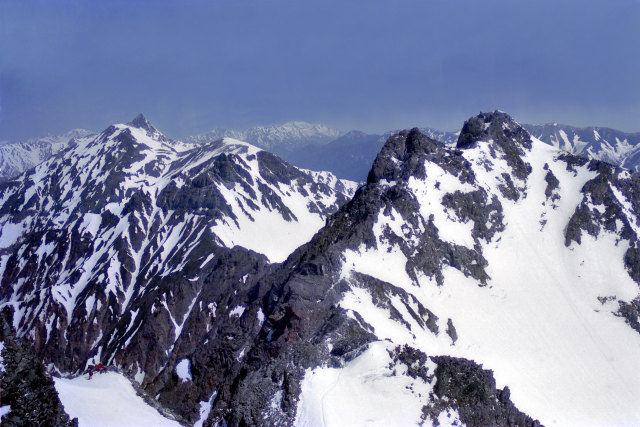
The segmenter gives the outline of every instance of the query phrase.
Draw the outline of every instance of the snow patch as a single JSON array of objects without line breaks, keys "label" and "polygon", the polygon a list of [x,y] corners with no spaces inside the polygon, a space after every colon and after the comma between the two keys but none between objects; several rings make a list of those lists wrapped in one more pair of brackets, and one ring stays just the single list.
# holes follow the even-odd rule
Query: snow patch
[{"label": "snow patch", "polygon": [[176,373],[182,382],[192,381],[192,377],[190,367],[190,361],[188,358],[184,358],[176,365],[175,370]]},{"label": "snow patch", "polygon": [[209,254],[203,262],[202,262],[200,267],[201,269],[205,267],[206,264],[214,258],[214,254]]},{"label": "snow patch", "polygon": [[25,229],[24,223],[12,224],[14,223],[6,222],[2,227],[0,234],[0,248],[6,248],[14,244],[23,233],[24,233]]},{"label": "snow patch", "polygon": [[243,306],[235,306],[229,313],[229,317],[241,317],[243,314],[246,308]]}]

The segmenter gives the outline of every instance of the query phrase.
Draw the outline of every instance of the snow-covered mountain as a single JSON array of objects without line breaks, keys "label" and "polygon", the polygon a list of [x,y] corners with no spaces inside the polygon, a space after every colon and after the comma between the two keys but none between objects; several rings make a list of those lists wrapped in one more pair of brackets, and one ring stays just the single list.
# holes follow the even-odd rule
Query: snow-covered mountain
[{"label": "snow-covered mountain", "polygon": [[0,182],[5,181],[14,177],[44,161],[60,151],[83,140],[90,139],[96,135],[92,132],[84,129],[74,129],[64,134],[34,139],[25,142],[7,143],[0,144]]},{"label": "snow-covered mountain", "polygon": [[602,160],[635,171],[640,170],[640,133],[628,133],[604,127],[588,127],[580,128],[555,123],[542,125],[523,125],[527,130],[535,137],[557,148],[593,159]]},{"label": "snow-covered mountain", "polygon": [[640,420],[640,222],[640,176],[622,168],[561,151],[536,139],[505,113],[495,111],[465,121],[455,146],[435,141],[416,129],[388,137],[360,189],[329,174],[300,170],[251,145],[228,139],[181,152],[144,120],[110,127],[90,142],[64,152],[0,189],[0,300],[4,309],[13,308],[13,325],[18,334],[31,338],[39,355],[62,374],[75,373],[98,361],[124,371],[154,401],[183,423],[213,425],[415,425],[634,425]]},{"label": "snow-covered mountain", "polygon": [[[639,177],[607,164],[562,153],[534,139],[507,115],[497,112],[470,119],[463,128],[456,149],[447,149],[413,130],[390,139],[374,163],[367,184],[321,233],[333,233],[331,249],[323,248],[324,258],[335,267],[327,283],[340,290],[333,299],[369,345],[349,348],[356,355],[345,363],[326,362],[305,370],[295,420],[301,424],[320,417],[327,423],[361,423],[371,418],[390,423],[442,419],[451,416],[471,425],[506,424],[514,415],[507,401],[546,424],[575,425],[632,424],[640,420],[639,379],[638,276]],[[475,362],[493,371],[496,383],[483,378]],[[336,340],[327,337],[323,340],[329,356],[336,347]]]},{"label": "snow-covered mountain", "polygon": [[228,137],[248,142],[259,147],[278,154],[296,149],[302,147],[327,143],[339,137],[343,132],[331,128],[324,125],[316,124],[312,124],[300,121],[291,121],[281,125],[269,126],[259,126],[241,130],[218,128],[204,134],[197,135],[186,138],[184,142],[191,143],[204,143],[213,141],[221,138]]},{"label": "snow-covered mountain", "polygon": [[[365,179],[371,164],[388,138],[400,131],[393,131],[382,134],[370,134],[355,130],[344,133],[323,125],[300,122],[289,122],[279,126],[261,126],[243,130],[225,129],[219,128],[207,133],[186,138],[184,142],[172,140],[172,144],[182,146],[182,150],[227,137],[248,142],[277,154],[287,161],[299,167],[319,171],[330,171],[340,178],[361,182]],[[601,160],[636,171],[640,169],[640,133],[627,133],[608,128],[593,127],[581,128],[554,123],[543,125],[523,125],[533,136],[557,148],[592,159]],[[38,164],[82,138],[91,138],[96,135],[83,129],[75,129],[65,134],[54,137],[50,136],[22,143],[0,144],[0,182],[9,179]],[[456,145],[459,132],[446,132],[431,128],[419,128],[424,135],[448,145]]]},{"label": "snow-covered mountain", "polygon": [[[203,343],[193,341],[197,335],[207,334],[214,325],[216,316],[229,318],[233,322],[242,315],[240,290],[250,275],[284,259],[298,246],[309,240],[325,223],[326,217],[349,199],[355,190],[355,183],[339,180],[329,173],[299,170],[269,153],[244,142],[226,138],[189,150],[165,137],[140,115],[132,123],[112,125],[93,139],[83,140],[14,180],[0,185],[0,306],[13,308],[13,326],[18,335],[32,339],[36,352],[58,372],[79,373],[98,360],[123,370],[143,385],[154,388],[154,396],[162,391],[184,353]],[[182,334],[193,326],[198,332]]]},{"label": "snow-covered mountain", "polygon": [[[277,126],[260,126],[242,130],[217,128],[207,133],[188,137],[184,141],[170,140],[173,145],[180,145],[177,149],[184,150],[221,139],[226,137],[247,142],[279,155],[287,161],[297,166],[317,171],[329,171],[344,179],[359,181],[363,181],[373,160],[388,137],[396,132],[388,132],[382,135],[364,133],[359,131],[342,132],[320,124],[314,124],[298,121],[293,121]],[[13,178],[81,140],[93,139],[97,134],[83,129],[74,129],[64,134],[34,139],[25,142],[9,143],[0,143],[0,182]],[[423,132],[433,138],[446,143],[455,143],[457,133],[443,132],[430,128],[423,128]]]}]

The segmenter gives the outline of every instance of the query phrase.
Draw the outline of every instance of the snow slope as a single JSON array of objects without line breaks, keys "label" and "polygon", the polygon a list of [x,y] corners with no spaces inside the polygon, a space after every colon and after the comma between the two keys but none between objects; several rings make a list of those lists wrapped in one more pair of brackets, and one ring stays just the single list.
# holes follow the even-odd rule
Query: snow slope
[{"label": "snow slope", "polygon": [[136,392],[129,381],[123,375],[113,372],[109,372],[105,374],[95,374],[91,380],[87,380],[86,375],[73,378],[54,378],[56,388],[65,410],[72,418],[77,417],[80,426],[181,426],[178,422],[165,418],[154,408],[148,405]]},{"label": "snow slope", "polygon": [[[309,372],[302,384],[301,400],[296,425],[301,426],[358,425],[384,426],[397,425],[414,425],[420,417],[422,408],[421,397],[427,396],[432,389],[431,384],[402,375],[393,375],[393,362],[388,351],[393,347],[390,343],[376,342],[371,345],[363,355],[349,362],[342,368],[323,367]],[[430,367],[435,367],[435,363],[430,363]]]},{"label": "snow slope", "polygon": [[71,149],[0,188],[2,304],[15,308],[14,327],[33,341],[59,371],[81,372],[86,364],[100,361],[118,366],[164,405],[192,423],[329,425],[528,425],[613,425],[637,425],[640,417],[640,240],[640,176],[622,168],[568,154],[532,137],[506,114],[498,111],[471,118],[462,128],[455,147],[432,140],[416,129],[391,136],[376,158],[365,183],[354,194],[355,186],[330,174],[300,170],[247,143],[227,138],[194,148],[173,145],[142,117],[126,125],[115,125],[77,151]]}]

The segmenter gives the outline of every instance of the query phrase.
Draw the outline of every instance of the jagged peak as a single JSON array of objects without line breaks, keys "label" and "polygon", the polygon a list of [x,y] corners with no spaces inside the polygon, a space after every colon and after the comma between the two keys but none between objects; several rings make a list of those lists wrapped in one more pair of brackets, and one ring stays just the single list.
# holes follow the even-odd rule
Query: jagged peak
[{"label": "jagged peak", "polygon": [[497,110],[487,113],[482,113],[465,121],[456,144],[457,149],[468,149],[473,148],[481,141],[491,142],[492,146],[501,150],[507,163],[513,168],[515,176],[523,179],[527,177],[531,170],[531,166],[522,159],[524,152],[532,149],[532,142],[531,135],[507,113]]},{"label": "jagged peak", "polygon": [[374,162],[367,179],[367,183],[375,183],[383,180],[394,181],[400,178],[407,173],[411,174],[415,172],[416,167],[419,167],[418,161],[423,155],[436,152],[438,150],[443,148],[442,144],[430,138],[424,134],[417,128],[409,130],[403,130],[389,137]]},{"label": "jagged peak", "polygon": [[141,113],[140,113],[131,121],[126,125],[128,126],[140,129],[146,132],[147,136],[161,142],[168,143],[173,145],[175,142],[165,136]]},{"label": "jagged peak", "polygon": [[142,113],[139,113],[134,119],[130,121],[127,125],[149,131],[149,130],[158,131],[155,128],[147,119]]},{"label": "jagged peak", "polygon": [[465,121],[457,141],[456,148],[460,149],[473,148],[478,141],[487,141],[492,140],[505,148],[504,144],[514,143],[524,148],[531,149],[531,138],[528,132],[508,114],[502,111],[496,110],[492,112],[482,113]]}]

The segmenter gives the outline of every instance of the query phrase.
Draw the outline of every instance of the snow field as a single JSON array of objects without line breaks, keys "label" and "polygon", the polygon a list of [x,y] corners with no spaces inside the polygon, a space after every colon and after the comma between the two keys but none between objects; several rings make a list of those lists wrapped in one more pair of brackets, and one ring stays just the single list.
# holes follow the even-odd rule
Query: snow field
[{"label": "snow field", "polygon": [[59,378],[54,378],[55,386],[65,410],[72,418],[77,417],[80,426],[177,426],[181,426],[177,422],[164,417],[152,407],[146,404],[142,398],[137,395],[131,384],[123,375],[112,372],[104,374],[95,374],[91,380],[87,380],[87,375],[71,379]]},{"label": "snow field", "polygon": [[193,427],[202,427],[204,423],[207,419],[209,415],[213,405],[214,400],[217,395],[217,390],[212,393],[212,394],[208,401],[200,401],[200,417],[198,421],[196,421]]},{"label": "snow field", "polygon": [[[402,426],[415,425],[421,414],[422,400],[426,398],[433,387],[419,379],[414,380],[405,375],[393,375],[393,369],[389,369],[389,365],[392,361],[387,350],[391,349],[395,346],[388,342],[375,342],[359,357],[349,362],[342,368],[317,368],[306,373],[301,385],[302,391],[295,422],[295,426],[364,426]],[[400,373],[405,365],[398,364],[396,368]],[[430,369],[436,365],[431,364]]]},{"label": "snow field", "polygon": [[[218,188],[229,203],[236,217],[237,224],[230,218],[219,221],[212,228],[212,232],[216,234],[227,247],[241,246],[263,254],[268,257],[271,262],[282,262],[299,246],[309,241],[313,236],[325,223],[323,217],[319,214],[310,212],[307,206],[309,200],[301,194],[290,190],[286,193],[278,188],[272,188],[282,199],[284,204],[294,214],[296,219],[288,221],[278,211],[262,205],[259,211],[250,210],[251,218],[245,213],[245,209],[239,200],[239,195],[244,195],[247,199],[252,199],[242,188],[238,183],[232,190],[221,185]],[[256,186],[255,190],[259,200],[261,194]],[[333,203],[335,199],[327,202]]]}]

